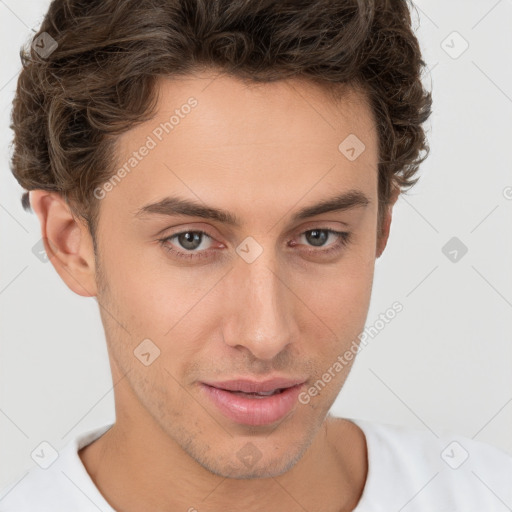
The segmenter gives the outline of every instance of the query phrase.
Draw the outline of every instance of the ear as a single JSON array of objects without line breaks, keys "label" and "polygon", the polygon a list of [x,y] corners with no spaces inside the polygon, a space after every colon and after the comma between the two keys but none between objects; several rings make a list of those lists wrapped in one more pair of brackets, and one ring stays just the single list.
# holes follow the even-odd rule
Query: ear
[{"label": "ear", "polygon": [[386,246],[389,237],[391,221],[392,221],[392,211],[393,207],[397,200],[400,194],[400,187],[395,186],[389,200],[384,217],[381,230],[377,237],[376,257],[379,258],[382,254]]},{"label": "ear", "polygon": [[73,215],[67,203],[59,193],[40,189],[30,191],[29,195],[31,206],[39,219],[44,246],[48,258],[61,278],[72,291],[84,297],[95,296],[97,292],[95,274],[95,260],[93,243],[87,224]]}]

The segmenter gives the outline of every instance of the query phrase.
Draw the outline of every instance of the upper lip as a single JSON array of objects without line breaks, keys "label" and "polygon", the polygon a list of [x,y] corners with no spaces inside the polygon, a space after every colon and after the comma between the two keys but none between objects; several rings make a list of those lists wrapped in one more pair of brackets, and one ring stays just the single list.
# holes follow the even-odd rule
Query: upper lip
[{"label": "upper lip", "polygon": [[205,384],[217,388],[232,391],[240,391],[249,393],[262,392],[266,392],[290,387],[304,383],[306,379],[300,378],[294,379],[278,377],[263,381],[256,381],[245,379],[236,379],[219,382],[202,382]]}]

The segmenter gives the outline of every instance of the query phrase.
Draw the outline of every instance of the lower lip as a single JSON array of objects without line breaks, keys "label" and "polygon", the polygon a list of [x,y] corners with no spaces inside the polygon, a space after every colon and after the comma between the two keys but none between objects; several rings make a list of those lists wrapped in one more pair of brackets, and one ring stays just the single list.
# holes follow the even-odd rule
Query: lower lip
[{"label": "lower lip", "polygon": [[277,394],[260,398],[246,398],[243,396],[235,394],[229,391],[213,387],[202,383],[201,387],[210,399],[225,416],[237,423],[254,426],[268,425],[277,422],[291,412],[296,403],[302,387],[301,384],[288,388]]}]

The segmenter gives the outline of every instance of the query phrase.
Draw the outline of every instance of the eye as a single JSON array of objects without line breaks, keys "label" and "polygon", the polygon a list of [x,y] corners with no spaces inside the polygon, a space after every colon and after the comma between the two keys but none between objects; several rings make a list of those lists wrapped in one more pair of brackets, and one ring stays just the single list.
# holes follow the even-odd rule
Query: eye
[{"label": "eye", "polygon": [[[211,249],[210,242],[215,239],[203,231],[199,230],[190,230],[180,232],[158,240],[165,250],[178,258],[189,259],[209,258],[216,249]],[[306,249],[305,252],[318,255],[325,255],[339,251],[344,247],[348,245],[351,237],[351,233],[338,231],[328,228],[315,228],[303,232],[299,234],[298,239],[305,239],[305,244],[298,244],[292,241],[291,246],[294,247],[298,245],[309,245],[314,248]],[[330,238],[334,238],[334,242],[327,244]],[[329,248],[323,249],[323,248],[326,244]]]},{"label": "eye", "polygon": [[[198,230],[194,231],[190,230],[177,233],[159,240],[166,251],[180,258],[190,259],[194,258],[209,257],[209,248],[204,246],[205,240],[214,240],[206,232]],[[176,242],[180,248],[185,249],[185,251],[178,250],[167,242],[173,241],[171,240],[176,240]]]},{"label": "eye", "polygon": [[311,244],[315,247],[320,247],[324,245],[331,235],[335,235],[340,236],[345,233],[335,231],[330,229],[314,229],[303,232],[300,236],[304,237],[307,242]]},{"label": "eye", "polygon": [[[314,247],[324,247],[329,238],[334,238],[334,243],[328,244],[328,249],[308,249],[306,252],[313,254],[319,254],[323,255],[338,251],[349,244],[351,237],[351,233],[338,231],[328,228],[314,228],[306,231],[300,234],[299,237],[305,239],[307,244],[310,244]],[[291,246],[297,245],[296,243]]]}]

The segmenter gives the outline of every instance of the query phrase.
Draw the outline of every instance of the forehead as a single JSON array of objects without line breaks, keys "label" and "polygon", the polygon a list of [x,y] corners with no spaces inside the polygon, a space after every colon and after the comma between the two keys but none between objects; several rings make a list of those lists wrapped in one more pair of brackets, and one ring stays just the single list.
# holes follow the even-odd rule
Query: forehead
[{"label": "forehead", "polygon": [[[371,145],[371,138],[375,130],[372,112],[367,104],[365,95],[345,85],[339,99],[335,100],[326,90],[308,80],[293,79],[262,83],[252,82],[223,74],[204,73],[173,79],[163,78],[158,81],[156,86],[158,98],[156,115],[152,122],[132,131],[132,135],[136,137],[137,131],[145,133],[149,127],[170,121],[174,114],[174,118],[171,122],[173,135],[177,133],[178,126],[189,117],[194,120],[186,123],[197,135],[209,135],[202,138],[203,148],[234,143],[252,145],[258,142],[267,145],[298,141],[318,145],[319,139],[324,138],[329,130],[336,139],[348,129]],[[326,144],[332,144],[332,137],[327,137]],[[187,106],[191,103],[195,104],[191,109]],[[164,130],[164,137],[169,134]]]},{"label": "forehead", "polygon": [[350,89],[336,102],[318,85],[306,81],[290,80],[267,83],[248,83],[229,76],[204,73],[175,79],[160,79],[157,88],[158,95],[154,118],[136,126],[118,138],[116,155],[118,168],[124,167],[123,179],[109,193],[109,202],[122,201],[133,211],[145,203],[173,194],[224,205],[228,203],[242,207],[251,204],[264,208],[276,200],[292,205],[308,194],[308,202],[349,189],[365,190],[370,197],[376,190],[377,164],[377,137],[372,113],[362,94]]}]

